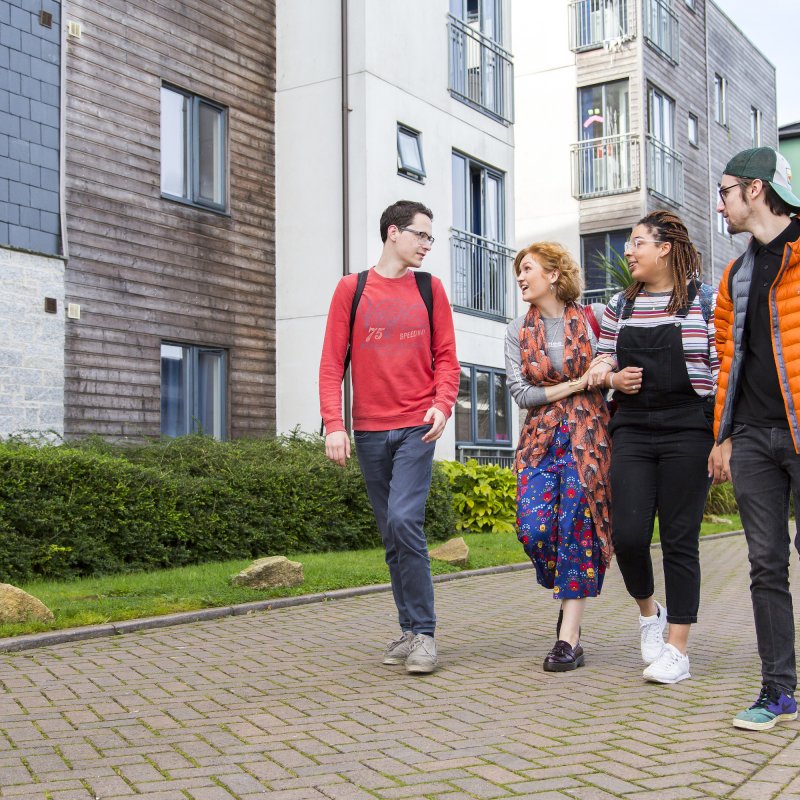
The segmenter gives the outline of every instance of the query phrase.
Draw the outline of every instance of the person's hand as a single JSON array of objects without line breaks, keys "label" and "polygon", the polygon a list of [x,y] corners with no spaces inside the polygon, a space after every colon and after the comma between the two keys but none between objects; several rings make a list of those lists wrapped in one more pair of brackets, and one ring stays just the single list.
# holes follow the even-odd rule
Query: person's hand
[{"label": "person's hand", "polygon": [[593,362],[585,374],[586,382],[586,388],[590,388],[599,387],[603,389],[606,375],[612,370],[611,364],[604,360]]},{"label": "person's hand", "polygon": [[431,429],[421,438],[425,442],[432,442],[438,440],[441,436],[445,427],[447,419],[444,413],[436,407],[430,407],[423,420],[423,424],[431,423]]},{"label": "person's hand", "polygon": [[325,436],[325,448],[326,456],[335,463],[342,467],[344,467],[351,454],[351,447],[350,438],[346,431],[335,431]]},{"label": "person's hand", "polygon": [[720,443],[713,446],[708,459],[708,474],[712,479],[713,484],[718,484],[723,483],[731,479],[730,464],[730,460],[732,448],[732,440],[729,438]]},{"label": "person's hand", "polygon": [[612,388],[625,394],[635,394],[641,389],[642,375],[643,371],[641,367],[627,367],[612,375],[613,384]]}]

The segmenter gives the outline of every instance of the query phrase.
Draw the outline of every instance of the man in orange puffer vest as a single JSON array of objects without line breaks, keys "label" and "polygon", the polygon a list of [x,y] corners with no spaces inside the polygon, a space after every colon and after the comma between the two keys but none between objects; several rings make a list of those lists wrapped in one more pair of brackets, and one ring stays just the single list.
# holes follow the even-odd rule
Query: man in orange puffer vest
[{"label": "man in orange puffer vest", "polygon": [[[761,731],[797,717],[794,616],[789,583],[790,541],[788,531],[789,495],[793,493],[800,510],[800,222],[794,214],[800,210],[800,200],[792,191],[789,163],[772,148],[761,147],[740,152],[727,163],[720,185],[717,211],[724,215],[730,234],[745,232],[752,234],[747,251],[728,266],[721,279],[715,313],[716,341],[720,365],[715,414],[716,443],[709,458],[709,471],[716,484],[731,478],[747,541],[750,564],[751,592],[759,654],[762,664],[762,688],[756,703],[733,718],[734,727]],[[800,529],[795,544],[800,549]]]}]

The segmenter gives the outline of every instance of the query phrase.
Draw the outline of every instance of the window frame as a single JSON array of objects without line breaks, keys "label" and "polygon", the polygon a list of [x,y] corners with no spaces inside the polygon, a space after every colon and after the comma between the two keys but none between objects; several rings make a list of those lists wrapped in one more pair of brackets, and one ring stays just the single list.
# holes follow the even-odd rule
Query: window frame
[{"label": "window frame", "polygon": [[[690,145],[696,148],[699,148],[699,117],[691,112],[688,112],[687,119],[687,138]],[[694,124],[694,138],[692,135],[692,121]]]},{"label": "window frame", "polygon": [[725,128],[728,128],[727,91],[727,79],[718,73],[714,73],[714,116],[715,122]]},{"label": "window frame", "polygon": [[184,416],[182,430],[174,436],[184,436],[199,432],[201,387],[200,386],[200,357],[204,354],[212,354],[220,356],[220,365],[219,394],[215,399],[219,405],[218,413],[220,421],[220,432],[201,432],[221,441],[229,439],[228,396],[229,352],[223,347],[198,345],[170,340],[162,340],[160,345],[160,435],[172,438],[173,434],[164,430],[165,414],[164,347],[174,347],[182,349],[184,362],[182,369],[185,397],[180,398]]},{"label": "window frame", "polygon": [[[228,108],[209,99],[167,83],[162,83],[160,90],[161,103],[159,117],[160,131],[163,140],[163,92],[170,92],[184,98],[188,103],[184,116],[185,128],[181,145],[185,172],[184,182],[188,193],[184,195],[176,195],[163,189],[163,147],[160,140],[161,197],[168,200],[219,213],[228,213],[229,181]],[[200,190],[200,112],[205,107],[218,112],[218,123],[221,128],[219,135],[219,161],[216,178],[219,182],[221,198],[220,202],[202,197]]]},{"label": "window frame", "polygon": [[[454,424],[456,447],[487,447],[512,450],[512,407],[506,372],[504,368],[460,362],[461,370],[470,370],[470,426],[471,440],[459,439],[457,433],[459,426]],[[489,392],[489,407],[488,411],[490,424],[489,438],[479,438],[477,395],[477,382],[476,378],[478,372],[487,373],[489,377],[489,386],[494,388],[495,376],[500,376],[503,380],[505,408],[505,417],[508,439],[497,439],[496,425],[497,413],[494,390]],[[459,390],[454,417],[459,408],[458,400],[461,396],[461,388],[459,384]]]},{"label": "window frame", "polygon": [[[603,236],[603,254],[610,262],[612,258],[612,250],[624,259],[624,243],[630,236],[632,228],[617,228],[617,229],[588,233],[580,235],[580,252],[582,276],[584,280],[584,294],[592,292],[608,292],[616,287],[612,277],[605,272],[605,287],[589,287],[589,267],[594,265],[590,265],[588,256],[597,257],[593,254],[587,254],[587,240]],[[622,246],[618,252],[613,246],[612,238],[622,239]]]},{"label": "window frame", "polygon": [[762,137],[762,111],[754,106],[751,106],[750,114],[751,142],[753,148],[761,147]]},{"label": "window frame", "polygon": [[[425,168],[422,141],[422,133],[402,123],[397,122],[397,174],[424,185],[427,175]],[[404,135],[415,141],[419,158],[420,168],[404,163],[402,155],[401,138]]]}]

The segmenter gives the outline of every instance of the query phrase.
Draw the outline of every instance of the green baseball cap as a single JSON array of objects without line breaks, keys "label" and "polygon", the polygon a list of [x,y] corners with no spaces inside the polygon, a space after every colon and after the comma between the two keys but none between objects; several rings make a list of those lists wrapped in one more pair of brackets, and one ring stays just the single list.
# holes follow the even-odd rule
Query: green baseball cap
[{"label": "green baseball cap", "polygon": [[769,147],[760,147],[745,150],[735,155],[728,163],[723,171],[726,174],[736,177],[755,179],[760,179],[767,182],[781,198],[785,202],[796,211],[800,210],[800,200],[792,191],[791,184],[792,176],[790,164],[784,156],[774,149]]}]

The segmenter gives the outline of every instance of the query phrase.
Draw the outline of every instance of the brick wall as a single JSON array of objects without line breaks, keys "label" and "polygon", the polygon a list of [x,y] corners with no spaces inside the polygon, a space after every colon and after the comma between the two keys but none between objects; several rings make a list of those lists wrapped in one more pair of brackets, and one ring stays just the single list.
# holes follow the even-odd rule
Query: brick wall
[{"label": "brick wall", "polygon": [[[65,320],[63,304],[64,292],[64,265],[60,259],[0,248],[0,325],[3,334],[0,338],[0,437],[26,430],[44,431],[51,430],[63,435],[64,401],[64,352]],[[57,313],[46,313],[44,303],[46,297],[57,301]]]}]

